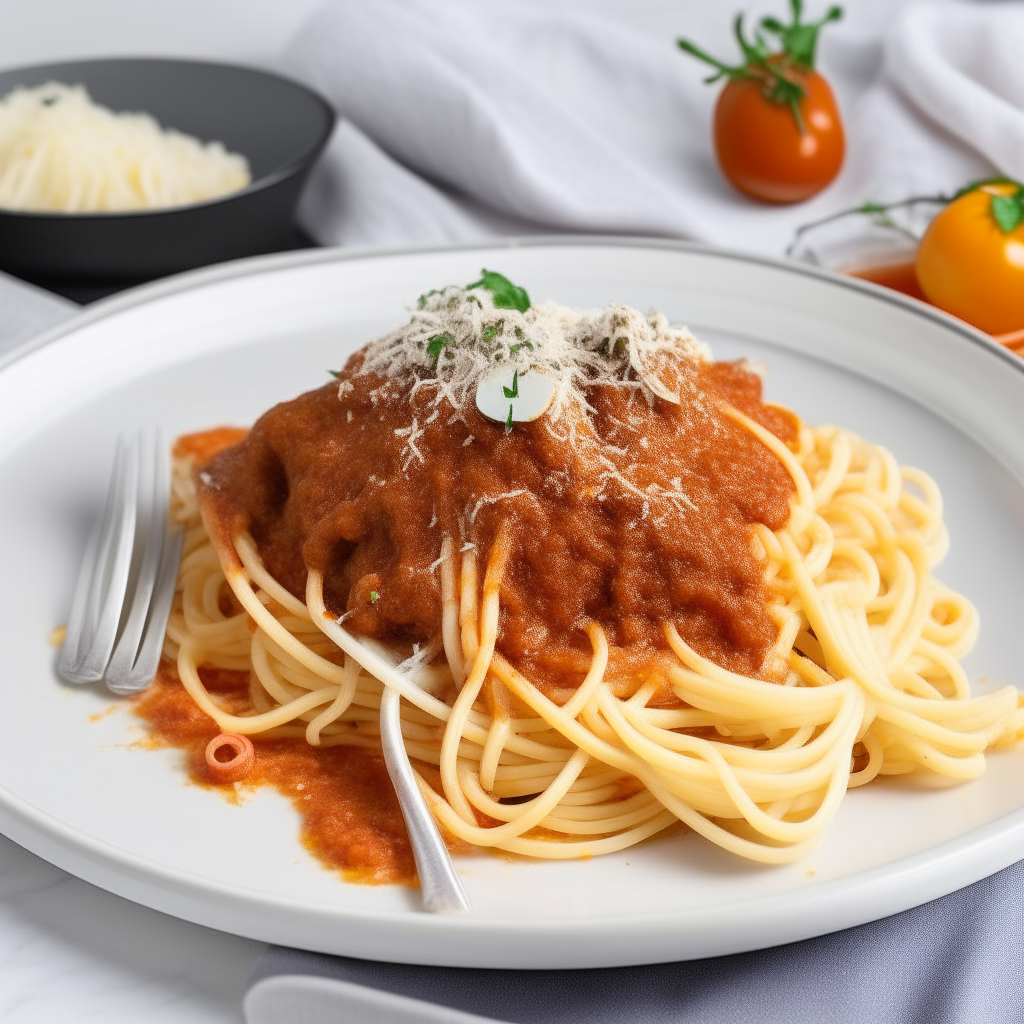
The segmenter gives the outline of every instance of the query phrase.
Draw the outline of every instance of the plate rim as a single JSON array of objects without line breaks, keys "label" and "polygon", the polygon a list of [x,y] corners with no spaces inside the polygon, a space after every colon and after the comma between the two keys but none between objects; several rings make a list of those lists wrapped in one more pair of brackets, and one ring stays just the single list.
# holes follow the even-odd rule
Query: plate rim
[{"label": "plate rim", "polygon": [[875,283],[787,257],[774,257],[692,241],[636,235],[595,235],[548,234],[533,236],[513,236],[447,245],[404,247],[354,247],[332,246],[251,256],[190,270],[136,286],[93,302],[77,313],[0,357],[0,371],[74,330],[145,303],[204,286],[261,273],[318,264],[466,252],[484,248],[507,249],[574,247],[662,249],[761,265],[825,281],[864,294],[932,320],[955,331],[967,340],[1000,359],[1020,373],[1024,373],[1024,359],[1001,345],[989,335],[933,305]]}]

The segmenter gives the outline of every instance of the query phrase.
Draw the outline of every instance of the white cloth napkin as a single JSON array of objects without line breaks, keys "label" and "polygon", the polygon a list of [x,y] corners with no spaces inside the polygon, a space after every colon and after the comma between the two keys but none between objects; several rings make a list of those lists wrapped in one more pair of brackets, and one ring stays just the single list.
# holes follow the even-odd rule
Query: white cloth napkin
[{"label": "white cloth napkin", "polygon": [[725,59],[734,54],[730,6],[692,1],[610,5],[520,0],[495,6],[467,0],[333,0],[312,17],[284,49],[282,67],[327,95],[343,119],[301,207],[304,227],[322,243],[364,246],[427,245],[474,240],[499,234],[576,231],[669,235],[780,255],[796,226],[848,205],[955,189],[970,179],[999,172],[1024,178],[1024,11],[1020,4],[906,3],[896,0],[858,0],[848,5],[846,19],[822,33],[818,62],[838,93],[848,129],[848,156],[841,178],[816,198],[797,206],[769,207],[738,195],[719,175],[710,152],[709,123],[717,89],[703,85],[706,68],[674,47],[675,36],[686,35]]},{"label": "white cloth napkin", "polygon": [[854,202],[866,199],[893,201],[914,194],[952,193],[969,181],[997,173],[1024,181],[1024,62],[1020,57],[1024,43],[1024,4],[917,3],[903,11],[886,37],[884,70],[878,82],[868,90],[856,108],[854,130],[859,143],[851,161],[854,179],[861,186]]}]

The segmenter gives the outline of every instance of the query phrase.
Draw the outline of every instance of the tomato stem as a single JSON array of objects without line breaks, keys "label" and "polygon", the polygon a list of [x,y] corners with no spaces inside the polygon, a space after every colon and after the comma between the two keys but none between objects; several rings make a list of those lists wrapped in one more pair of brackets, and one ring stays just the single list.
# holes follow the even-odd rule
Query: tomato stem
[{"label": "tomato stem", "polygon": [[1003,233],[1007,234],[1013,231],[1024,222],[1024,185],[1014,179],[1003,176],[997,176],[972,182],[957,191],[952,200],[988,185],[1015,185],[1014,191],[1006,195],[992,194],[990,202],[990,212]]},{"label": "tomato stem", "polygon": [[[765,17],[754,31],[752,41],[746,38],[743,28],[743,14],[737,14],[734,23],[734,33],[743,57],[743,64],[728,65],[705,52],[688,39],[677,38],[679,48],[716,69],[704,82],[711,84],[727,76],[730,80],[751,79],[762,82],[761,94],[769,101],[790,106],[801,136],[806,133],[800,103],[806,94],[805,86],[791,73],[803,74],[813,69],[818,35],[823,25],[841,18],[842,10],[837,6],[832,6],[820,20],[806,24],[802,24],[803,0],[790,0],[792,20],[787,26],[775,18]],[[783,49],[774,52],[770,49],[762,30],[777,36]]]},{"label": "tomato stem", "polygon": [[793,256],[801,240],[806,233],[814,229],[841,219],[855,213],[859,213],[883,218],[882,222],[903,234],[916,243],[920,239],[887,217],[889,211],[921,202],[927,202],[939,204],[947,204],[960,195],[956,195],[923,195],[910,197],[893,203],[881,204],[869,201],[855,207],[847,208],[799,226],[785,252],[785,256]]},{"label": "tomato stem", "polygon": [[782,51],[797,64],[808,70],[813,70],[815,66],[815,56],[819,32],[826,23],[839,20],[842,16],[842,9],[837,6],[830,7],[823,17],[816,22],[802,24],[803,5],[802,0],[790,0],[792,22],[786,26],[774,17],[764,17],[761,22],[761,28],[777,36],[782,46]]}]

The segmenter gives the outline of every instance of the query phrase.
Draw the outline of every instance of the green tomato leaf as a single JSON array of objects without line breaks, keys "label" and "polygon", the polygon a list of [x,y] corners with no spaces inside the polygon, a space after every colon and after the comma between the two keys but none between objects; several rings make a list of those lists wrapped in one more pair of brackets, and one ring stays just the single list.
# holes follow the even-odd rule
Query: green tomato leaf
[{"label": "green tomato leaf", "polygon": [[791,0],[791,23],[785,24],[775,17],[764,17],[761,22],[761,28],[777,37],[782,47],[782,52],[795,63],[809,69],[814,68],[817,42],[821,29],[830,22],[839,20],[842,16],[842,9],[837,6],[830,7],[823,17],[817,21],[806,24],[802,22],[803,9],[802,3]]},{"label": "green tomato leaf", "polygon": [[1024,190],[1019,189],[1016,193],[1009,195],[993,195],[991,199],[991,213],[1002,231],[1008,233],[1016,229],[1024,220]]},{"label": "green tomato leaf", "polygon": [[483,269],[481,280],[468,285],[467,289],[483,288],[491,292],[495,306],[525,312],[531,305],[528,293],[522,287],[515,285],[500,273]]}]

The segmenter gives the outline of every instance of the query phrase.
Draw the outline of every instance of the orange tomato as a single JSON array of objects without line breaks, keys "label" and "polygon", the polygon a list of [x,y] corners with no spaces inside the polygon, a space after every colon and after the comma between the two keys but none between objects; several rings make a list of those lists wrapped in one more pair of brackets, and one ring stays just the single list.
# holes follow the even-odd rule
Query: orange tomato
[{"label": "orange tomato", "polygon": [[1017,189],[1016,184],[984,184],[951,202],[932,222],[919,244],[915,265],[918,281],[926,296],[933,304],[991,334],[1002,334],[1024,328],[1024,222],[1007,232],[1000,227],[991,210],[992,197],[1013,195]]},{"label": "orange tomato", "polygon": [[764,95],[762,82],[754,78],[733,78],[722,90],[715,109],[713,134],[717,160],[725,176],[741,191],[758,199],[774,203],[790,203],[802,201],[817,193],[834,179],[842,165],[845,149],[844,131],[835,98],[826,80],[819,73],[790,70],[788,75],[804,87],[805,94],[798,102],[801,126],[789,105],[773,101]]}]

